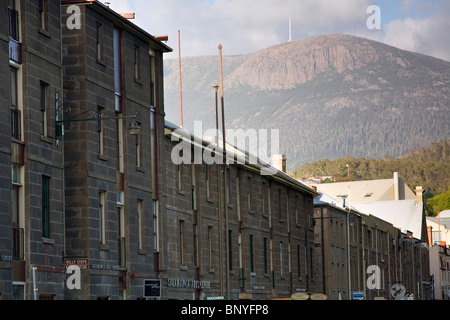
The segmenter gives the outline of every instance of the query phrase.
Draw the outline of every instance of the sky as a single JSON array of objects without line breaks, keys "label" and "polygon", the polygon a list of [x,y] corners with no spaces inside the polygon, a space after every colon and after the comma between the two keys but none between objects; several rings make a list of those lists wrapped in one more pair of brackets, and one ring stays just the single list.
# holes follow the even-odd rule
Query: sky
[{"label": "sky", "polygon": [[[450,61],[450,0],[108,0],[110,8],[120,13],[135,12],[134,23],[154,36],[167,35],[169,40],[165,43],[173,49],[173,53],[165,54],[165,58],[177,58],[180,51],[182,56],[219,55],[218,45],[222,44],[222,55],[242,55],[285,42],[289,40],[295,41],[318,35],[339,33],[358,36],[382,42],[405,50],[417,52]],[[180,35],[180,47],[178,43],[178,31]],[[379,10],[371,9],[374,4]]]}]

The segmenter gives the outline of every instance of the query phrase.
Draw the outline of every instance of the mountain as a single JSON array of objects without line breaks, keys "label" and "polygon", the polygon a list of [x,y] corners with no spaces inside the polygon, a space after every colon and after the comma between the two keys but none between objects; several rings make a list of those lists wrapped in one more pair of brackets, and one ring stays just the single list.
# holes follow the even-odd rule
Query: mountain
[{"label": "mountain", "polygon": [[[286,154],[288,172],[306,163],[322,159],[336,159],[347,156],[373,158],[394,157],[449,137],[450,109],[450,62],[412,52],[405,51],[382,43],[355,36],[332,34],[279,44],[250,54],[235,56],[223,56],[225,121],[227,129],[280,129],[280,152]],[[215,127],[215,97],[213,85],[220,84],[220,61],[218,56],[182,57],[182,76],[183,126],[191,131],[195,120],[202,120],[203,130]],[[179,124],[179,59],[166,59],[165,64],[165,101],[167,120]]]}]

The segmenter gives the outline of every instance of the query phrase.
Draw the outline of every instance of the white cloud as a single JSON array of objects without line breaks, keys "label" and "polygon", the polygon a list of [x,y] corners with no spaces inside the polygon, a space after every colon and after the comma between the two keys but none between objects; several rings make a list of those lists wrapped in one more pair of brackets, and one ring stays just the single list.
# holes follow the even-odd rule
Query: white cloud
[{"label": "white cloud", "polygon": [[135,23],[153,35],[168,34],[169,38],[168,45],[178,52],[178,30],[181,30],[181,44],[182,56],[217,54],[217,46],[220,42],[224,48],[224,54],[242,54],[254,51],[276,44],[287,41],[289,36],[289,17],[291,17],[293,40],[326,33],[351,33],[352,27],[356,29],[365,25],[366,13],[369,0],[302,0],[217,0],[213,1],[199,0],[130,0],[111,2],[111,8],[118,12],[129,12],[133,10],[137,13]]},{"label": "white cloud", "polygon": [[450,60],[450,41],[449,37],[450,21],[442,12],[449,12],[449,0],[432,1],[433,4],[419,0],[406,0],[402,3],[401,10],[403,14],[419,8],[430,17],[405,18],[396,20],[382,26],[381,31],[367,29],[366,21],[369,16],[366,11],[367,7],[372,4],[373,0],[200,0],[132,0],[120,1],[111,1],[111,8],[118,12],[136,12],[135,23],[153,35],[169,35],[168,45],[175,51],[165,57],[174,58],[178,57],[178,29],[181,33],[181,48],[182,56],[206,55],[218,55],[218,43],[223,44],[223,55],[245,54],[287,41],[289,36],[289,16],[292,22],[292,39],[297,40],[321,34],[338,33],[354,34],[380,41],[404,49],[423,53]]},{"label": "white cloud", "polygon": [[409,18],[402,20],[395,20],[384,26],[385,30],[385,35],[382,41],[388,44],[402,49],[417,52],[450,61],[450,21],[448,17],[440,16],[436,16],[424,19],[413,19]]}]

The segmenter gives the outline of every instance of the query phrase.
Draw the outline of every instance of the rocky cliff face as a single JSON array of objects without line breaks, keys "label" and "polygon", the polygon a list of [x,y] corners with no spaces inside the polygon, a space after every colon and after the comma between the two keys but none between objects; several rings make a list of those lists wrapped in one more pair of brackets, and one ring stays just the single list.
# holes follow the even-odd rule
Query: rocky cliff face
[{"label": "rocky cliff face", "polygon": [[379,58],[376,49],[366,41],[354,41],[353,37],[341,35],[322,36],[275,46],[262,50],[248,56],[242,64],[228,76],[227,80],[234,85],[247,84],[264,90],[269,89],[291,89],[298,85],[314,79],[315,75],[328,71],[331,67],[338,73],[359,68],[371,62],[376,62]]},{"label": "rocky cliff face", "polygon": [[[403,154],[412,149],[450,137],[450,62],[403,50],[370,40],[352,36],[335,34],[315,37],[303,40],[276,45],[247,55],[237,56],[224,56],[224,75],[226,118],[227,128],[280,128],[282,152],[286,153],[292,166],[297,167],[301,164],[323,158],[333,159],[345,155],[368,157]],[[201,120],[214,126],[214,97],[213,84],[219,83],[219,58],[214,56],[183,58],[183,106],[186,127],[195,120]],[[178,60],[165,60],[165,97],[168,119],[178,119],[179,93]]]}]

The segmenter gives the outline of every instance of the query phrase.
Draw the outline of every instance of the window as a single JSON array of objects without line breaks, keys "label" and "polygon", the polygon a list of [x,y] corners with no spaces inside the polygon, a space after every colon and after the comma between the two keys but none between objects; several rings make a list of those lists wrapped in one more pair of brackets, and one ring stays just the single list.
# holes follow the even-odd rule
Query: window
[{"label": "window", "polygon": [[121,114],[117,112],[115,116],[119,118],[115,120],[116,122],[116,168],[117,172],[124,172],[124,155],[123,134],[123,119],[120,119]]},{"label": "window", "polygon": [[199,265],[199,252],[198,247],[199,249],[199,242],[198,244],[199,239],[198,232],[198,225],[196,221],[197,221],[197,215],[195,212],[194,217],[193,229],[193,238],[192,236],[193,244],[193,263],[194,267],[198,267]]},{"label": "window", "polygon": [[97,121],[98,141],[98,154],[102,156],[105,154],[105,134],[102,122],[102,120],[104,112],[104,108],[99,106],[97,110]]},{"label": "window", "polygon": [[211,184],[211,166],[209,165],[205,165],[205,169],[206,183],[206,198],[208,199],[210,198]]},{"label": "window", "polygon": [[267,200],[266,196],[267,192],[267,186],[266,182],[263,181],[262,186],[262,206],[261,210],[263,215],[266,215],[267,213],[267,207],[266,209],[267,204]]},{"label": "window", "polygon": [[185,256],[186,254],[185,250],[186,250],[185,246],[186,246],[185,224],[186,223],[182,220],[180,220],[179,223],[179,244],[180,264],[181,266],[185,266],[186,264]]},{"label": "window", "polygon": [[14,0],[8,0],[8,19],[9,37],[15,41],[19,41],[19,15],[17,10],[16,9],[16,1]]},{"label": "window", "polygon": [[48,0],[38,0],[39,17],[39,21],[40,23],[39,28],[43,29],[44,30],[48,30]]},{"label": "window", "polygon": [[[144,130],[140,129],[138,134],[135,135],[136,139],[136,165],[137,167],[141,167],[143,165],[142,160],[142,131]],[[142,123],[138,122],[136,122],[137,126],[139,126],[141,129],[142,127]]]},{"label": "window", "polygon": [[121,40],[120,42],[121,33],[119,29],[114,28],[113,35],[113,39],[114,61],[114,72],[115,94],[115,112],[122,112],[122,106],[121,102],[122,96],[122,88],[121,65],[121,50],[120,46]]},{"label": "window", "polygon": [[280,241],[280,248],[279,246],[280,254],[280,277],[283,277],[283,243],[284,242]]},{"label": "window", "polygon": [[155,87],[156,78],[155,67],[155,62],[154,53],[152,52],[150,52],[150,57],[149,55],[150,61],[150,102],[152,107],[156,107],[156,101],[155,96],[156,98]]},{"label": "window", "polygon": [[297,276],[300,277],[301,275],[301,258],[300,260],[301,254],[300,249],[300,245],[297,245]]},{"label": "window", "polygon": [[44,176],[43,174],[42,179],[42,237],[46,238],[50,238],[50,177]]},{"label": "window", "polygon": [[13,259],[19,260],[23,260],[24,256],[24,235],[23,222],[21,219],[22,202],[23,197],[22,192],[22,178],[21,167],[14,165],[12,167],[12,188],[11,199],[12,215],[13,237]]},{"label": "window", "polygon": [[256,272],[254,270],[254,258],[253,241],[253,235],[250,235],[249,241],[250,259],[250,272],[252,273]]},{"label": "window", "polygon": [[25,283],[23,282],[15,282],[14,280],[13,285],[13,300],[25,300]]},{"label": "window", "polygon": [[11,84],[10,82],[11,96],[11,127],[12,137],[18,140],[21,140],[21,112],[18,105],[18,90],[19,90],[18,86],[17,69],[10,67],[10,78]]},{"label": "window", "polygon": [[228,230],[228,253],[229,271],[232,271],[233,269],[233,262],[232,255],[233,257],[232,246],[232,230]]},{"label": "window", "polygon": [[158,227],[159,223],[158,222],[158,203],[156,200],[152,200],[152,204],[153,222],[153,242],[154,240],[153,247],[154,251],[159,251],[159,245],[158,236],[159,238]]},{"label": "window", "polygon": [[209,260],[209,269],[212,270],[214,269],[214,250],[213,231],[213,227],[209,226],[208,227],[208,242]]},{"label": "window", "polygon": [[116,195],[117,195],[116,203],[117,207],[117,222],[118,244],[118,253],[119,257],[118,261],[119,265],[120,266],[124,267],[126,265],[125,234],[124,208],[123,193],[122,191],[117,191]]},{"label": "window", "polygon": [[13,227],[18,227],[19,225],[20,219],[19,215],[20,211],[20,189],[22,185],[21,176],[21,169],[19,166],[13,165],[12,168],[12,211]]},{"label": "window", "polygon": [[138,200],[137,203],[137,212],[138,232],[138,247],[139,249],[143,249],[144,247],[143,242],[144,244],[144,225],[143,206],[143,202],[142,200]]},{"label": "window", "polygon": [[150,149],[151,163],[151,176],[152,182],[153,198],[156,199],[158,198],[158,169],[157,171],[158,165],[158,143],[157,122],[156,111],[154,107],[150,107],[150,137],[151,145]]},{"label": "window", "polygon": [[44,137],[47,136],[49,119],[48,118],[48,110],[47,112],[48,106],[48,86],[46,83],[42,82],[40,84],[40,100],[41,120],[41,133]]},{"label": "window", "polygon": [[105,208],[106,202],[106,192],[104,191],[99,191],[99,204],[98,211],[99,231],[99,240],[101,244],[105,244],[106,242],[106,206]]},{"label": "window", "polygon": [[104,47],[103,49],[104,41],[104,28],[102,24],[98,23],[97,22],[96,29],[96,46],[97,56],[97,60],[103,61],[104,59]]},{"label": "window", "polygon": [[281,211],[282,205],[282,193],[281,189],[278,189],[278,217],[281,221],[282,215],[282,209]]},{"label": "window", "polygon": [[191,206],[192,210],[196,211],[197,209],[197,202],[196,183],[196,170],[197,166],[193,165],[191,167]]},{"label": "window", "polygon": [[252,210],[252,204],[253,198],[252,200],[253,194],[253,192],[252,187],[253,189],[252,182],[252,177],[248,177],[247,182],[248,180],[248,188],[247,203],[249,212],[253,211]]},{"label": "window", "polygon": [[268,267],[267,250],[267,238],[264,238],[263,241],[263,247],[264,263],[264,273],[267,274],[268,272]]},{"label": "window", "polygon": [[140,53],[140,48],[139,46],[135,46],[134,49],[134,74],[135,80],[139,80],[141,79],[141,75],[140,68],[141,70]]},{"label": "window", "polygon": [[181,164],[177,165],[177,169],[178,187],[178,191],[182,193],[184,180],[183,177],[183,163],[179,163]]}]

